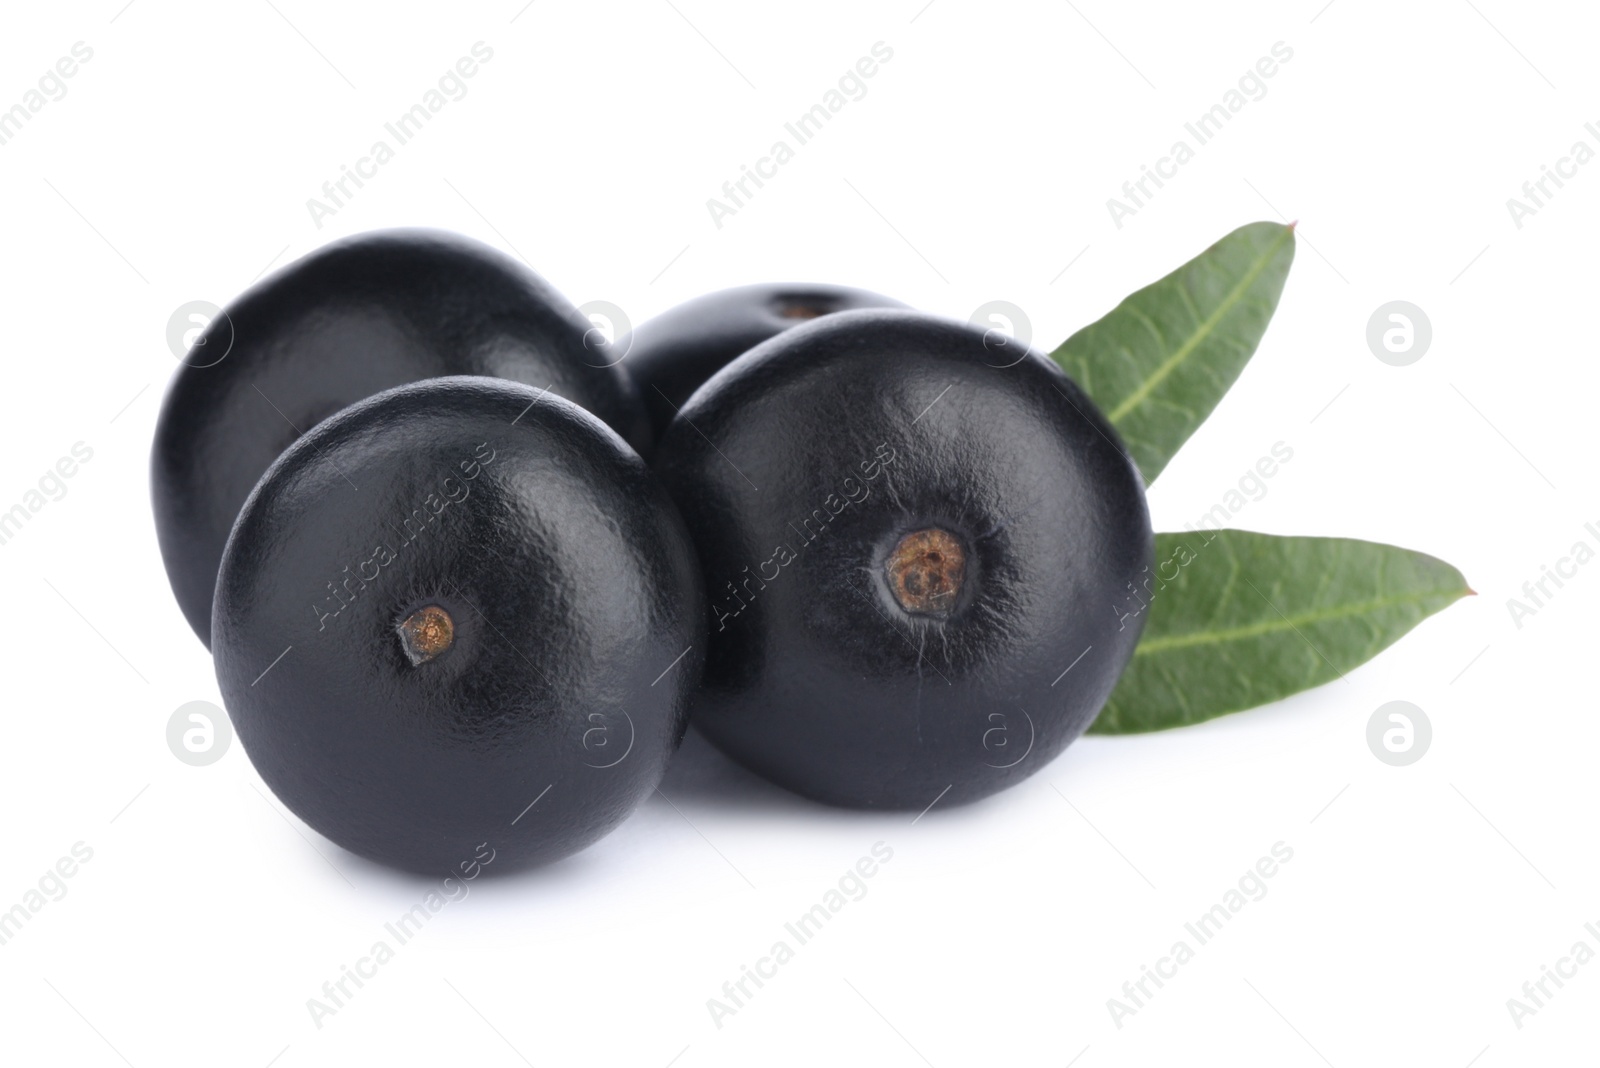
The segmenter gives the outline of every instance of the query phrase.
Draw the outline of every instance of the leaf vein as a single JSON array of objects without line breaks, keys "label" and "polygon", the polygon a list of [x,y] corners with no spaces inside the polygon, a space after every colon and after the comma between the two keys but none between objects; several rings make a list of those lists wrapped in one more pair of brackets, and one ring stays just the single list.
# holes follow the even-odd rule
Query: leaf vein
[{"label": "leaf vein", "polygon": [[[1154,389],[1181,365],[1215,329],[1228,312],[1240,304],[1248,291],[1287,242],[1292,232],[1286,228],[1261,256],[1252,264],[1249,270],[1223,299],[1214,311],[1199,324],[1196,330],[1142,381],[1138,387],[1118,404],[1107,416],[1114,425],[1136,408]],[[1182,278],[1177,281],[1181,289]]]},{"label": "leaf vein", "polygon": [[1415,605],[1435,598],[1455,599],[1463,593],[1459,590],[1433,590],[1337,606],[1328,610],[1315,610],[1295,616],[1280,616],[1257,623],[1223,630],[1205,630],[1150,639],[1136,647],[1135,656],[1143,656],[1172,649],[1245,640],[1290,630],[1300,626],[1332,621],[1384,608]]}]

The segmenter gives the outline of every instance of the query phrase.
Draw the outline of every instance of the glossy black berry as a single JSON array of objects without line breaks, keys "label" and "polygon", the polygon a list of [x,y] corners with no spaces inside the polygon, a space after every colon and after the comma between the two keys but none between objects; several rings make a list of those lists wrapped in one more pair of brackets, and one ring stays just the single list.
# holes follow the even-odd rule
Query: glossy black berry
[{"label": "glossy black berry", "polygon": [[677,510],[637,454],[601,422],[575,405],[525,386],[477,377],[447,377],[395,388],[333,415],[286,450],[248,499],[223,556],[212,624],[216,671],[227,710],[253,764],[273,792],[306,823],[348,850],[389,865],[438,876],[453,874],[486,843],[500,871],[554,860],[589,845],[622,821],[656,785],[685,728],[687,694],[704,650],[705,612],[693,550]]},{"label": "glossy black berry", "polygon": [[824,284],[761,284],[725,289],[687,301],[645,322],[615,344],[615,351],[622,353],[622,364],[635,379],[657,438],[685,402],[713,374],[756,345],[795,326],[840,311],[869,308],[904,308],[903,303],[865,290]]},{"label": "glossy black berry", "polygon": [[590,410],[638,447],[647,445],[648,428],[632,384],[603,350],[584,344],[591,324],[539,276],[485,245],[444,232],[394,230],[364,234],[330,244],[271,276],[235,300],[209,325],[175,375],[163,405],[152,450],[152,494],[158,538],[173,591],[193,630],[208,644],[213,590],[222,550],[239,509],[262,473],[299,436],[336,411],[387,388],[432,377],[459,374],[494,376],[549,390]]},{"label": "glossy black berry", "polygon": [[710,636],[703,685],[695,697],[691,721],[716,745],[754,771],[807,797],[842,806],[909,809],[977,800],[1040,770],[1088,727],[1135,649],[1144,617],[1127,607],[1153,551],[1142,480],[1110,425],[1078,387],[1041,353],[988,348],[978,328],[910,311],[856,311],[830,316],[773,338],[728,366],[696,392],[658,445],[653,464],[679,504],[699,550],[707,583]]}]

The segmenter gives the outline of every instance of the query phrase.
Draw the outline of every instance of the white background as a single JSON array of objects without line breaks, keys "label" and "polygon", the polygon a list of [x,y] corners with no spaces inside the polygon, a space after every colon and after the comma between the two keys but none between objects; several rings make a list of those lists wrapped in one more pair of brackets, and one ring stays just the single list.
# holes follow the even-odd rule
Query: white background
[{"label": "white background", "polygon": [[[1597,564],[1591,564],[1518,629],[1505,604],[1600,521],[1594,471],[1596,163],[1516,227],[1505,203],[1600,121],[1594,14],[1581,6],[1457,0],[1151,4],[821,0],[782,8],[718,0],[348,5],[101,0],[87,5],[11,5],[0,20],[0,106],[10,107],[79,40],[94,56],[0,153],[5,390],[0,507],[10,508],[79,440],[94,456],[0,553],[5,680],[0,910],[19,902],[78,841],[94,856],[0,953],[0,1059],[85,1065],[556,1064],[1306,1065],[1592,1064],[1600,962],[1586,966],[1518,1029],[1505,1004],[1600,922],[1595,830]],[[1300,247],[1276,320],[1244,377],[1151,491],[1157,529],[1180,529],[1211,507],[1279,440],[1295,455],[1234,522],[1256,530],[1365,537],[1426,550],[1460,566],[1477,591],[1344,680],[1282,703],[1165,735],[1082,740],[1024,785],[982,804],[920,818],[827,811],[752,780],[691,737],[662,790],[610,839],[546,871],[474,883],[319,1029],[306,1006],[431,887],[352,857],[305,828],[268,795],[238,745],[211,767],[186,767],[166,748],[166,720],[185,701],[218,699],[210,661],[171,601],[149,517],[147,455],[162,387],[176,364],[164,337],[172,310],[197,298],[223,304],[264,272],[343,234],[402,223],[447,226],[521,255],[576,302],[610,300],[639,320],[710,289],[768,279],[855,283],[959,319],[994,298],[1021,305],[1045,349],[1240,223],[1298,218]],[[830,125],[719,230],[705,204],[881,40],[894,56]],[[1145,208],[1116,227],[1105,204],[1281,40],[1293,59]],[[494,57],[397,157],[319,229],[305,206],[480,39]],[[1106,1006],[1280,840],[1294,856],[1214,941],[1119,1029]],[[715,1026],[706,1006],[880,840],[894,859],[738,1013]],[[1364,342],[1368,316],[1395,298],[1415,302],[1433,321],[1433,347],[1412,367],[1380,364]],[[1433,722],[1432,749],[1409,768],[1383,765],[1365,745],[1368,716],[1395,698],[1416,702]]]}]

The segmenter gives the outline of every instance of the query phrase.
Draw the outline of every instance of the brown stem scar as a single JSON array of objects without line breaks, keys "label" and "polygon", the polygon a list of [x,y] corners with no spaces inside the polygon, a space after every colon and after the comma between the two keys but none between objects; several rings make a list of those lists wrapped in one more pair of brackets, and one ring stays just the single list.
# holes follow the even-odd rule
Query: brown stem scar
[{"label": "brown stem scar", "polygon": [[811,304],[796,302],[787,302],[778,307],[778,315],[783,318],[797,320],[806,320],[818,317],[825,314],[824,310]]},{"label": "brown stem scar", "polygon": [[946,617],[956,604],[965,576],[965,552],[960,541],[948,532],[935,527],[912,532],[902,537],[889,556],[885,569],[891,592],[901,608],[912,613]]},{"label": "brown stem scar", "polygon": [[452,646],[454,639],[454,625],[451,616],[442,608],[436,605],[430,605],[420,609],[396,626],[402,648],[412,666],[418,666],[439,657]]}]

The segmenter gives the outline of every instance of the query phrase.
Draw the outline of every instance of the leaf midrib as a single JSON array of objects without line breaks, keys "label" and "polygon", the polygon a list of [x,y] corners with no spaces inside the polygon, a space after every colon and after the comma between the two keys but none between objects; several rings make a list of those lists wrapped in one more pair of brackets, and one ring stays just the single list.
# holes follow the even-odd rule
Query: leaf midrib
[{"label": "leaf midrib", "polygon": [[[1190,356],[1202,341],[1211,334],[1224,316],[1240,301],[1292,234],[1292,229],[1285,227],[1279,236],[1206,320],[1125,399],[1106,416],[1114,425],[1145,400],[1156,387]],[[1176,284],[1183,284],[1180,278]]]},{"label": "leaf midrib", "polygon": [[1306,613],[1293,617],[1283,616],[1256,624],[1224,630],[1203,631],[1152,639],[1136,646],[1135,657],[1180,648],[1244,640],[1293,629],[1297,626],[1329,621],[1377,609],[1419,602],[1439,597],[1459,597],[1465,595],[1466,590],[1451,589],[1421,592],[1341,606],[1333,610]]}]

